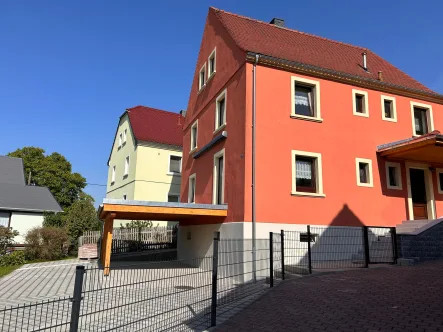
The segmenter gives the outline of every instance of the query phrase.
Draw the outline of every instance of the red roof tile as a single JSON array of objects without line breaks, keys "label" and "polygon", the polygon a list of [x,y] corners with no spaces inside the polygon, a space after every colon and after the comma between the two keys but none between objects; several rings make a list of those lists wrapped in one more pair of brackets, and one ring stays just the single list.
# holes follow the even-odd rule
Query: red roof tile
[{"label": "red roof tile", "polygon": [[[368,49],[339,42],[309,34],[286,28],[278,27],[274,25],[227,12],[211,7],[213,11],[235,42],[242,50],[261,54],[331,70],[341,73],[353,75],[365,78],[378,79],[378,71],[382,71],[384,82],[412,89],[435,93],[382,58]],[[369,73],[361,68],[363,51],[367,52],[367,65]]]},{"label": "red roof tile", "polygon": [[133,132],[135,138],[139,141],[146,141],[172,145],[177,146],[183,146],[183,136],[182,129],[183,119],[180,114],[161,110],[143,106],[137,106],[132,108],[128,108],[127,111]]}]

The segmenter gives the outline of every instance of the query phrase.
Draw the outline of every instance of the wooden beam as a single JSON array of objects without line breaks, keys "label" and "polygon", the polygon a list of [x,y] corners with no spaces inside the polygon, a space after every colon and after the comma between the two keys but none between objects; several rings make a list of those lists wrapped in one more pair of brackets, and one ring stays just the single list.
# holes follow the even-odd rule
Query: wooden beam
[{"label": "wooden beam", "polygon": [[104,267],[104,274],[105,276],[109,275],[110,269],[110,263],[112,244],[113,226],[113,222],[117,214],[113,213],[109,213],[106,218],[104,222],[104,228],[102,246],[102,263]]},{"label": "wooden beam", "polygon": [[384,150],[379,151],[379,155],[382,156],[388,156],[395,155],[400,153],[409,152],[418,149],[422,148],[429,145],[435,145],[435,139],[431,139],[415,143],[411,143],[397,146],[397,147],[388,148],[382,149]]},{"label": "wooden beam", "polygon": [[227,216],[227,210],[217,209],[184,208],[159,206],[146,206],[130,205],[108,204],[103,204],[103,213],[106,214],[107,212],[112,213],[144,213],[152,215],[177,215],[184,216],[182,215],[195,216],[208,216],[223,217]]}]

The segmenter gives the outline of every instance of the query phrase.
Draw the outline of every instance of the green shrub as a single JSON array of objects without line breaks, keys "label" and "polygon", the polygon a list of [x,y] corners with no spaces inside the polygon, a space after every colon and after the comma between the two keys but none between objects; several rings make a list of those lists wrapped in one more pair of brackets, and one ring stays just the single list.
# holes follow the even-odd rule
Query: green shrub
[{"label": "green shrub", "polygon": [[38,259],[45,260],[56,260],[67,256],[68,246],[68,236],[65,229],[53,227],[37,227],[30,230],[25,237],[25,258],[28,260],[34,260]]},{"label": "green shrub", "polygon": [[13,246],[14,244],[14,237],[20,234],[15,230],[9,227],[0,226],[0,254],[1,256],[5,255],[9,248]]},{"label": "green shrub", "polygon": [[21,265],[25,264],[25,256],[23,251],[15,251],[11,253],[6,255],[0,256],[0,266],[10,266]]}]

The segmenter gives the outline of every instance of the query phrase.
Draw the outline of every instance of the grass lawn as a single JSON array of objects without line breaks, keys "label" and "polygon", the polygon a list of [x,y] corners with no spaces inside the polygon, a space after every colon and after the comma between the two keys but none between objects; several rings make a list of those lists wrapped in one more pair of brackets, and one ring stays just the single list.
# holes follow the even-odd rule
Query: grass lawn
[{"label": "grass lawn", "polygon": [[12,272],[22,266],[23,265],[15,265],[13,266],[0,266],[0,277],[2,277]]}]

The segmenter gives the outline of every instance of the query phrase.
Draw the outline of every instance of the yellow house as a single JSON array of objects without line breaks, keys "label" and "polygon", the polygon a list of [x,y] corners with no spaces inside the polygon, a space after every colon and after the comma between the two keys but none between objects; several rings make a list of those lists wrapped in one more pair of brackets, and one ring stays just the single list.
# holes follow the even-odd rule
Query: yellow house
[{"label": "yellow house", "polygon": [[[182,116],[178,114],[143,106],[137,106],[128,109],[121,115],[108,162],[108,174],[106,198],[147,201],[166,202],[180,202],[180,190],[182,162]],[[164,222],[154,222],[160,224],[164,225]]]}]

